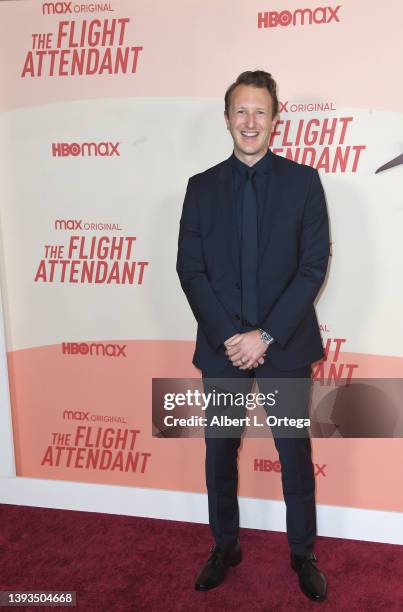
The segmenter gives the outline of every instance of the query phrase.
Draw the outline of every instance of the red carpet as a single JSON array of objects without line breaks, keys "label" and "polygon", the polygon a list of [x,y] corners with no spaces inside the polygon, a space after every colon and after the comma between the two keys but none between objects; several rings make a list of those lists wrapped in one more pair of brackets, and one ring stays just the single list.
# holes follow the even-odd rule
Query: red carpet
[{"label": "red carpet", "polygon": [[[245,529],[240,532],[245,559],[238,567],[231,569],[226,582],[216,589],[206,593],[194,592],[193,581],[200,564],[207,559],[211,539],[208,526],[124,516],[2,505],[0,509],[0,590],[75,590],[77,594],[77,610],[81,612],[178,612],[218,611],[257,612],[311,610],[358,612],[403,611],[403,546],[398,546],[318,537],[316,548],[321,567],[330,579],[328,601],[322,604],[311,603],[299,591],[296,576],[289,566],[287,541],[285,534]],[[17,608],[27,610],[69,610],[69,608]]]}]

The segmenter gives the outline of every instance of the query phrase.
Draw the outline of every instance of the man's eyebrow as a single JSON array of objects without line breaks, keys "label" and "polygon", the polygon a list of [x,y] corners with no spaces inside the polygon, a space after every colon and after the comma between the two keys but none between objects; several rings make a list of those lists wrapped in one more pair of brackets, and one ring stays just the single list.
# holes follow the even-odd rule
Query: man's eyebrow
[{"label": "man's eyebrow", "polygon": [[383,171],[399,165],[403,164],[403,153],[395,158],[378,168],[375,172],[375,173],[379,173]]},{"label": "man's eyebrow", "polygon": [[[238,109],[245,109],[248,107],[244,105],[236,106],[235,104],[235,108]],[[256,107],[255,111],[256,110],[261,110],[265,111],[268,110],[263,107]]]}]

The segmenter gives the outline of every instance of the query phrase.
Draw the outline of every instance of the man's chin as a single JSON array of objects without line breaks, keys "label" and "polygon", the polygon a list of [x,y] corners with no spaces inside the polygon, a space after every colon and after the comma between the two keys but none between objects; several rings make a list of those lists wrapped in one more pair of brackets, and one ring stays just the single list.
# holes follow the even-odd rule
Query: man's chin
[{"label": "man's chin", "polygon": [[252,158],[258,156],[262,156],[266,153],[267,149],[267,147],[245,147],[241,146],[243,147],[238,147],[236,148],[236,152],[237,152],[248,158]]}]

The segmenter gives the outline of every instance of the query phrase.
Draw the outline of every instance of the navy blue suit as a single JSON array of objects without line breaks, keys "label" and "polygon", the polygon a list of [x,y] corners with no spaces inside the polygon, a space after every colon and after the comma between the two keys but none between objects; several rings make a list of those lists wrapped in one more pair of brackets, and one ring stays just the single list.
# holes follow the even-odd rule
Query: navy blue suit
[{"label": "navy blue suit", "polygon": [[[234,391],[249,392],[253,376],[257,378],[262,393],[269,378],[309,378],[312,363],[323,357],[323,347],[313,302],[325,278],[329,254],[329,226],[324,193],[317,170],[275,155],[269,151],[268,156],[270,167],[267,195],[259,214],[258,303],[259,327],[270,333],[276,341],[268,348],[265,364],[251,371],[245,371],[233,366],[225,354],[224,342],[236,333],[248,331],[241,314],[241,281],[239,236],[230,158],[189,179],[180,225],[177,266],[180,281],[198,324],[196,347],[193,362],[202,372],[206,387],[216,377],[235,379]],[[283,491],[287,509],[287,530],[290,547],[296,555],[311,552],[316,531],[315,488],[310,439],[278,437],[272,432],[281,463]],[[241,438],[210,438],[206,435],[206,477],[209,500],[210,523],[216,543],[223,547],[232,545],[237,539],[239,520],[237,497],[237,455]],[[302,406],[308,405],[309,387],[301,399]]]},{"label": "navy blue suit", "polygon": [[[323,357],[323,347],[313,302],[324,280],[329,256],[329,240],[328,219],[323,189],[316,170],[270,153],[271,171],[267,198],[263,212],[259,241],[258,293],[259,303],[259,327],[269,332],[276,340],[268,352],[267,359],[280,370],[291,370],[311,363]],[[239,248],[232,183],[231,166],[229,159],[189,179],[180,226],[177,268],[181,284],[198,324],[196,348],[193,363],[200,369],[215,373],[225,368],[229,359],[224,355],[223,343],[231,336],[242,331]]]}]

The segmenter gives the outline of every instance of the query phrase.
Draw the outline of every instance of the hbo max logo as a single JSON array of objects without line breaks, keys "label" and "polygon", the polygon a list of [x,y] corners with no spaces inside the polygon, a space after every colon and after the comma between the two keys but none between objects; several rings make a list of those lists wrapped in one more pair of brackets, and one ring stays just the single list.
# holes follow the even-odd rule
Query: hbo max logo
[{"label": "hbo max logo", "polygon": [[258,28],[273,28],[279,26],[286,27],[292,25],[320,24],[329,23],[333,21],[340,22],[338,12],[342,5],[334,7],[318,7],[314,9],[307,8],[303,9],[298,9],[294,11],[284,10],[280,12],[274,11],[258,13]]},{"label": "hbo max logo", "polygon": [[92,142],[77,143],[73,142],[74,143],[52,143],[52,157],[61,157],[72,156],[76,157],[81,156],[101,156],[103,157],[120,156],[118,148],[121,143],[103,142],[98,143]]},{"label": "hbo max logo", "polygon": [[127,357],[126,352],[125,354],[126,345],[98,343],[86,343],[82,342],[78,343],[74,342],[62,342],[62,353],[65,355],[98,356],[109,357]]},{"label": "hbo max logo", "polygon": [[[259,471],[281,473],[281,465],[279,460],[272,461],[268,459],[255,458],[253,463],[253,467],[254,471]],[[327,464],[320,464],[314,463],[314,470],[315,476],[322,476],[326,477],[326,472]]]}]

